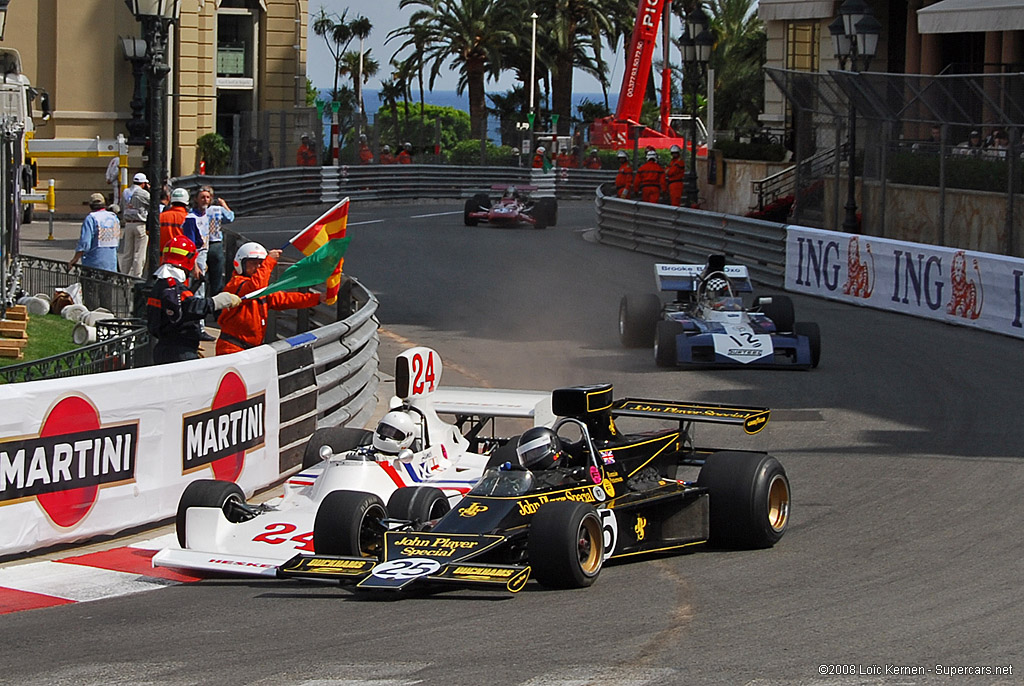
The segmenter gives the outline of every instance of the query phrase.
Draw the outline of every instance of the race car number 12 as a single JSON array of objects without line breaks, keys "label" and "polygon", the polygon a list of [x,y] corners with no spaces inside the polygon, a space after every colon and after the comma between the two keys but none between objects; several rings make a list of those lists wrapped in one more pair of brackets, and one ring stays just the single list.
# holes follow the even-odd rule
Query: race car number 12
[{"label": "race car number 12", "polygon": [[425,393],[433,392],[435,388],[434,356],[432,351],[426,355],[425,362],[423,355],[419,353],[415,354],[412,359],[412,365],[413,379],[412,390],[413,394],[418,395]]}]

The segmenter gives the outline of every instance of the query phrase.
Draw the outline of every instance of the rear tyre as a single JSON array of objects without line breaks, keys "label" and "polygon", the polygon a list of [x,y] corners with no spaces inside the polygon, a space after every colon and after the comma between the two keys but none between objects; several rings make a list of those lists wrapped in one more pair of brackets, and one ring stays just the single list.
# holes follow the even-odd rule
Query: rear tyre
[{"label": "rear tyre", "polygon": [[818,324],[813,322],[798,322],[794,324],[794,333],[799,336],[805,336],[808,338],[811,357],[811,364],[812,368],[817,368],[820,360],[821,349],[820,330]]},{"label": "rear tyre", "polygon": [[768,297],[760,300],[760,309],[775,325],[777,332],[793,332],[795,317],[793,302],[788,296],[780,295]]},{"label": "rear tyre", "polygon": [[697,485],[710,490],[710,542],[716,546],[740,548],[765,548],[773,546],[782,536],[788,527],[790,510],[790,485],[784,467],[773,457],[763,453],[719,452],[710,456],[699,472]]},{"label": "rear tyre", "polygon": [[660,298],[657,294],[645,294],[641,295],[624,295],[620,301],[619,314],[619,334],[621,344],[625,347],[650,347],[654,341],[655,328],[661,314],[662,306]]},{"label": "rear tyre", "polygon": [[677,342],[677,336],[683,333],[683,327],[679,322],[668,320],[657,321],[654,349],[655,363],[660,367],[674,367],[678,365]]},{"label": "rear tyre", "polygon": [[534,220],[533,228],[542,230],[547,228],[549,221],[547,215],[542,206],[538,203],[533,209],[531,215]]},{"label": "rear tyre", "polygon": [[553,226],[557,225],[557,216],[558,212],[557,203],[557,199],[552,197],[546,197],[537,199],[538,214],[544,218],[545,226]]},{"label": "rear tyre", "polygon": [[475,218],[470,217],[470,212],[478,212],[489,207],[489,197],[485,194],[476,194],[466,201],[464,209],[464,224],[467,226],[476,226],[479,220]]},{"label": "rear tyre", "polygon": [[447,498],[441,490],[431,487],[419,487],[414,486],[400,488],[393,492],[387,503],[387,511],[390,518],[412,521],[415,528],[419,528],[423,523],[439,519],[451,509]]},{"label": "rear tyre", "polygon": [[321,462],[320,450],[322,446],[330,446],[333,452],[337,454],[352,450],[357,447],[371,444],[373,432],[369,430],[344,427],[328,427],[316,430],[308,440],[303,453],[302,468],[306,469]]},{"label": "rear tyre", "polygon": [[528,558],[535,577],[542,585],[551,588],[580,588],[590,586],[597,578],[604,563],[603,535],[600,517],[591,505],[569,501],[558,501],[544,504],[533,517],[530,523],[528,546]]},{"label": "rear tyre", "polygon": [[324,498],[318,507],[314,523],[313,539],[314,549],[317,554],[357,557],[378,557],[383,551],[384,534],[386,527],[382,521],[387,518],[387,512],[382,500],[374,494],[356,491],[333,491]]},{"label": "rear tyre", "polygon": [[178,542],[181,548],[186,548],[186,518],[187,510],[192,507],[213,507],[222,509],[226,518],[233,522],[243,521],[244,517],[239,517],[232,512],[231,502],[244,503],[245,499],[244,493],[236,483],[227,481],[206,479],[190,482],[179,499],[175,523]]}]

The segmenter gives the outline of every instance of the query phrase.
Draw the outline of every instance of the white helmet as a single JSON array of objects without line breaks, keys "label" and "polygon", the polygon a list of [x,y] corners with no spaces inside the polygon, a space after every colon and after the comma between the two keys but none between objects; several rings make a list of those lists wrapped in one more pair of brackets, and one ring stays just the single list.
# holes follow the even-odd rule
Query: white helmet
[{"label": "white helmet", "polygon": [[655,150],[648,150],[646,153],[646,159],[650,160],[654,160],[657,159],[657,154]]},{"label": "white helmet", "polygon": [[546,152],[546,150],[543,146],[539,146],[536,148],[536,152],[542,154]]},{"label": "white helmet", "polygon": [[677,145],[673,144],[669,149],[671,154],[679,153],[681,152],[681,148]]},{"label": "white helmet", "polygon": [[400,411],[391,411],[386,414],[377,425],[373,438],[373,447],[386,454],[397,455],[401,450],[409,448],[412,444],[415,434],[415,423],[408,413]]},{"label": "white helmet", "polygon": [[385,152],[390,152],[391,150],[390,146],[386,144],[382,147],[382,151]]},{"label": "white helmet", "polygon": [[627,155],[625,151],[621,150],[620,149],[617,153],[617,158],[626,159]]},{"label": "white helmet", "polygon": [[189,198],[190,198],[188,190],[184,188],[174,188],[170,195],[170,203],[175,204],[176,203],[186,205],[189,203]]},{"label": "white helmet", "polygon": [[240,246],[236,252],[233,263],[235,272],[238,274],[243,274],[243,260],[248,259],[265,259],[268,254],[264,246],[255,242],[248,242]]}]

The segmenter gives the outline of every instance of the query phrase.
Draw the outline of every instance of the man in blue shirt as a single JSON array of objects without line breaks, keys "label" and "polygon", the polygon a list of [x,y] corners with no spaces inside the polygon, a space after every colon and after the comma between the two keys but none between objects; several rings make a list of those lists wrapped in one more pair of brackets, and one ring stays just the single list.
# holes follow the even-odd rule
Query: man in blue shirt
[{"label": "man in blue shirt", "polygon": [[83,266],[117,273],[117,251],[121,233],[120,223],[116,215],[107,210],[104,196],[100,193],[94,193],[90,198],[90,212],[82,223],[80,236],[75,253],[69,261],[69,266],[80,262]]},{"label": "man in blue shirt", "polygon": [[214,203],[214,192],[211,186],[202,186],[196,196],[194,206],[185,221],[194,223],[207,249],[205,254],[201,252],[198,263],[206,277],[207,289],[206,296],[211,297],[222,290],[225,277],[225,259],[223,251],[223,236],[222,225],[234,221],[235,215],[223,199],[219,197]]}]

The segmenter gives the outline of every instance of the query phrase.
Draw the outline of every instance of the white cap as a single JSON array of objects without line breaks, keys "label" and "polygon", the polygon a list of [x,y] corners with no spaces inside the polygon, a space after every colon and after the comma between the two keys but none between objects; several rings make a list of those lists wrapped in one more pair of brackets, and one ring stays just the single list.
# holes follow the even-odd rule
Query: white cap
[{"label": "white cap", "polygon": [[134,183],[149,183],[148,177],[144,173],[140,172],[134,175],[133,180]]}]

